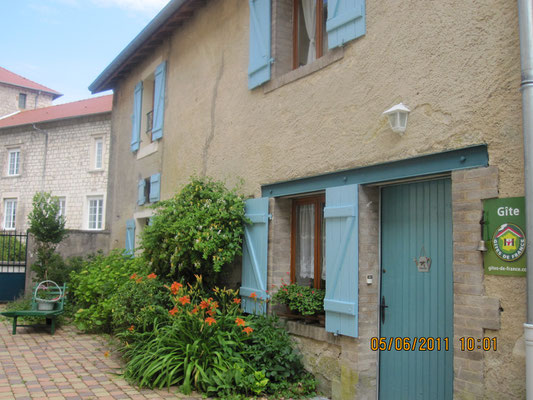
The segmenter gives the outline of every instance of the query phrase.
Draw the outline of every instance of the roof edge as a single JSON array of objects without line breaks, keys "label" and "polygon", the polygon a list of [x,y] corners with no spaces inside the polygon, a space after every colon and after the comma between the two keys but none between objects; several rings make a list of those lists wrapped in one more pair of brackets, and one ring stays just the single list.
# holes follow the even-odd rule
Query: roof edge
[{"label": "roof edge", "polygon": [[18,87],[30,90],[37,92],[42,92],[47,93],[53,95],[53,100],[54,100],[62,96],[63,96],[63,94],[55,91],[53,91],[53,89],[48,90],[38,89],[23,85],[15,84],[10,82],[0,81],[1,84],[10,85],[8,86]]},{"label": "roof edge", "polygon": [[177,11],[178,11],[187,0],[174,0],[165,6],[149,23],[119,54],[88,87],[92,94],[95,94],[112,88],[106,87],[110,78],[129,57],[130,57],[158,30],[161,25]]},{"label": "roof edge", "polygon": [[5,129],[16,128],[24,126],[28,126],[32,125],[43,124],[60,121],[79,118],[85,117],[89,117],[102,114],[110,113],[112,112],[110,109],[109,111],[105,111],[97,112],[86,114],[82,114],[64,117],[45,120],[31,122],[27,122],[15,125],[12,125],[0,127],[0,131]]}]

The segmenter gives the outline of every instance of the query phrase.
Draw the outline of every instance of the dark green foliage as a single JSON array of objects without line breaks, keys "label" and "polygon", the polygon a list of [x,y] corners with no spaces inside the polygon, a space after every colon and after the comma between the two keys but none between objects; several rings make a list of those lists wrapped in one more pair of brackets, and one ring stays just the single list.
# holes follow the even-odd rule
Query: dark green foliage
[{"label": "dark green foliage", "polygon": [[50,195],[50,193],[42,192],[37,192],[33,198],[33,208],[28,217],[30,225],[29,231],[35,238],[37,245],[37,261],[32,268],[36,273],[38,280],[44,280],[48,279],[47,274],[50,262],[58,263],[58,259],[55,253],[56,246],[66,237],[67,233],[65,226],[65,219],[59,215],[59,199]]},{"label": "dark green foliage", "polygon": [[[72,257],[64,260],[58,253],[53,252],[47,261],[46,266],[42,265],[41,260],[37,260],[32,266],[32,268],[36,273],[39,281],[44,279],[44,274],[46,270],[48,280],[52,280],[60,285],[64,283],[69,283],[70,279],[70,274],[73,272],[79,272],[83,267],[85,262],[82,257]],[[90,259],[91,255],[87,258]]]},{"label": "dark green foliage", "polygon": [[6,235],[4,236],[0,236],[0,261],[24,261],[26,256],[26,246],[13,235]]},{"label": "dark green foliage", "polygon": [[314,315],[324,313],[324,304],[325,290],[312,288],[295,284],[290,284],[290,285],[283,283],[278,291],[272,298],[273,304],[284,304],[288,306],[291,311],[300,313],[302,315]]},{"label": "dark green foliage", "polygon": [[223,183],[206,178],[194,178],[172,199],[158,203],[155,215],[152,219],[152,224],[145,229],[142,236],[143,257],[151,266],[152,271],[164,278],[194,281],[194,274],[202,274],[206,283],[213,284],[222,268],[230,264],[236,256],[242,254],[242,243],[244,216],[244,199],[233,190],[226,189]]},{"label": "dark green foliage", "polygon": [[98,255],[88,262],[82,270],[71,274],[71,294],[78,308],[73,320],[80,330],[95,332],[110,332],[113,309],[112,297],[123,284],[129,280],[132,273],[144,274],[146,269],[140,260],[125,256],[122,250],[115,250],[107,256]]},{"label": "dark green foliage", "polygon": [[157,320],[160,325],[168,323],[169,317],[168,310],[172,309],[172,302],[168,295],[168,290],[161,283],[157,277],[151,277],[132,275],[129,279],[120,286],[112,296],[112,326],[115,331],[122,331],[133,326],[136,331],[141,332],[151,331]]}]

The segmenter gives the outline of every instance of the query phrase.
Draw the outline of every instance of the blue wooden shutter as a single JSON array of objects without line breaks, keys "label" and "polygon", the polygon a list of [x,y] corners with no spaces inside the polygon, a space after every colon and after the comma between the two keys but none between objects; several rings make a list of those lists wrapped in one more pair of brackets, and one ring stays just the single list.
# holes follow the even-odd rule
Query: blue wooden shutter
[{"label": "blue wooden shutter", "polygon": [[160,173],[156,174],[155,174],[150,177],[150,186],[149,201],[152,202],[156,202],[160,200]]},{"label": "blue wooden shutter", "polygon": [[324,306],[326,313],[326,331],[354,337],[358,337],[358,203],[358,184],[326,189],[326,206],[324,210],[324,216],[326,223],[326,291]]},{"label": "blue wooden shutter", "polygon": [[130,219],[126,221],[126,240],[125,244],[126,254],[132,255],[134,254],[135,242],[135,221],[134,219]]},{"label": "blue wooden shutter", "polygon": [[165,99],[166,66],[166,60],[157,67],[155,71],[154,94],[153,126],[152,129],[152,140],[156,140],[162,138],[163,134],[164,117]]},{"label": "blue wooden shutter", "polygon": [[134,92],[134,100],[132,120],[131,149],[132,153],[139,149],[140,141],[141,119],[142,109],[142,104],[143,84],[141,80],[136,86]]},{"label": "blue wooden shutter", "polygon": [[329,49],[344,45],[348,41],[353,40],[365,34],[366,30],[365,0],[329,0],[328,5],[328,18],[326,24],[326,29],[328,36],[327,40]]},{"label": "blue wooden shutter", "polygon": [[271,0],[249,0],[250,12],[250,26],[249,47],[248,88],[252,89],[262,84],[270,79],[271,49]]},{"label": "blue wooden shutter", "polygon": [[[240,289],[243,310],[248,313],[263,314],[266,312],[267,286],[267,261],[268,239],[268,224],[269,216],[268,211],[269,199],[265,197],[264,198],[252,199],[247,200],[245,206],[245,216],[251,220],[251,224],[245,224],[245,230],[243,248],[242,281],[242,285]],[[256,299],[250,297],[252,293],[256,293]]]},{"label": "blue wooden shutter", "polygon": [[140,205],[144,205],[146,201],[145,192],[146,181],[143,179],[141,179],[138,183],[138,199],[137,204]]}]

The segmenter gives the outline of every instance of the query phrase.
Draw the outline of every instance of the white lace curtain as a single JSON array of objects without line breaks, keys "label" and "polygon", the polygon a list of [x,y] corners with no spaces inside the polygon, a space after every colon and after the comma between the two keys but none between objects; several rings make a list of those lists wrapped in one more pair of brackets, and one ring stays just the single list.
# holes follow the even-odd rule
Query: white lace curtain
[{"label": "white lace curtain", "polygon": [[315,212],[313,203],[306,205],[300,205],[298,208],[298,231],[299,235],[298,240],[298,262],[300,269],[299,274],[300,278],[314,278],[314,242],[315,220]]},{"label": "white lace curtain", "polygon": [[307,33],[309,40],[309,47],[308,51],[307,64],[308,64],[316,60],[316,46],[315,42],[316,30],[316,0],[301,0],[302,10],[304,15],[305,25]]}]

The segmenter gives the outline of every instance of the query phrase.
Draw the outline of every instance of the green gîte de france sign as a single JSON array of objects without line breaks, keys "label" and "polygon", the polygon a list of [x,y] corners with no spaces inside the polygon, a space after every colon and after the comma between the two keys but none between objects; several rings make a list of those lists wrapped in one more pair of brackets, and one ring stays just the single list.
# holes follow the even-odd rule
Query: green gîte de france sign
[{"label": "green g\u00eete de france sign", "polygon": [[525,204],[524,197],[515,197],[513,198],[504,198],[484,200],[484,212],[485,224],[483,232],[483,238],[486,242],[487,248],[488,249],[484,256],[484,266],[485,274],[495,275],[518,276],[526,276],[526,243],[525,220]]}]

